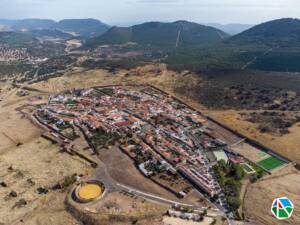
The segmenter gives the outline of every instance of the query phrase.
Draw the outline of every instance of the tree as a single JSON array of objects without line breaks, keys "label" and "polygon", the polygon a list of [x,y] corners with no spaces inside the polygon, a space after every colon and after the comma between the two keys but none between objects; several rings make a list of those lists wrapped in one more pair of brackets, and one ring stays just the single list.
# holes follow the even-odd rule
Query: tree
[{"label": "tree", "polygon": [[241,203],[240,199],[237,197],[228,197],[227,201],[229,205],[233,210],[237,210],[239,207]]},{"label": "tree", "polygon": [[219,161],[218,164],[220,168],[224,173],[228,173],[230,171],[230,167],[229,166],[226,162],[226,161],[222,159],[222,160]]},{"label": "tree", "polygon": [[234,164],[236,165],[233,165],[233,171],[234,177],[238,180],[240,180],[244,178],[245,174],[244,170],[242,166],[238,164]]},{"label": "tree", "polygon": [[240,182],[235,180],[231,178],[232,179],[227,179],[225,183],[225,192],[233,196],[238,196],[240,191],[241,185],[241,183]]}]

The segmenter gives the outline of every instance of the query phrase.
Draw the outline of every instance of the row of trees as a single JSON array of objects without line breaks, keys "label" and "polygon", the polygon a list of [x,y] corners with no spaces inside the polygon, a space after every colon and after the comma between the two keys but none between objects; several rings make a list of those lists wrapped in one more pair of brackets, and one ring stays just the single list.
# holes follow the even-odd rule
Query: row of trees
[{"label": "row of trees", "polygon": [[218,179],[219,183],[222,188],[224,192],[229,206],[236,216],[238,216],[238,212],[237,211],[241,204],[241,201],[239,197],[240,196],[241,184],[241,180],[245,177],[245,173],[242,166],[238,164],[228,164],[223,160],[221,160],[213,168]]}]

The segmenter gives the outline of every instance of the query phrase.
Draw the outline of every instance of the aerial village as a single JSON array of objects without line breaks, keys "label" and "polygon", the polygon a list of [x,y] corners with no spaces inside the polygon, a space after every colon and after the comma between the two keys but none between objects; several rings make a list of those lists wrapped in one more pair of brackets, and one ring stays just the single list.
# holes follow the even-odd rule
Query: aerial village
[{"label": "aerial village", "polygon": [[[125,154],[132,159],[138,170],[146,177],[156,182],[181,198],[185,197],[193,187],[205,194],[208,199],[213,199],[222,211],[230,213],[226,197],[219,183],[213,167],[221,160],[229,164],[242,164],[245,172],[250,174],[255,172],[242,156],[234,151],[229,147],[239,144],[242,140],[233,136],[227,137],[228,142],[224,141],[226,132],[213,130],[214,125],[204,116],[173,97],[151,86],[109,86],[105,87],[96,87],[85,89],[79,89],[69,90],[62,93],[49,96],[46,104],[38,105],[33,117],[41,124],[51,131],[52,136],[62,139],[62,145],[69,146],[71,142],[82,135],[97,155],[102,148],[108,145],[115,145]],[[223,132],[223,136],[219,134]]]}]

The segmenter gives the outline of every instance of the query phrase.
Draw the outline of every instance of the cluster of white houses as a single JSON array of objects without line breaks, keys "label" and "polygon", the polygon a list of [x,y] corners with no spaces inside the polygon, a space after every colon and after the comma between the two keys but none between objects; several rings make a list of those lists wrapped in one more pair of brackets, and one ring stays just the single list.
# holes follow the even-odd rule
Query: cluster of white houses
[{"label": "cluster of white houses", "polygon": [[211,150],[220,150],[224,144],[209,135],[209,131],[205,125],[206,119],[195,111],[168,95],[148,86],[130,87],[113,86],[111,87],[98,87],[86,89],[68,91],[54,96],[50,96],[48,104],[41,106],[37,114],[40,119],[56,130],[60,127],[69,126],[79,126],[89,137],[99,130],[99,129],[111,134],[117,134],[123,137],[130,137],[132,143],[124,142],[120,145],[125,152],[133,159],[137,161],[138,167],[146,176],[150,176],[157,170],[165,170],[177,173],[189,180],[192,184],[205,192],[211,197],[221,195],[222,191],[213,172],[212,167],[213,163],[207,158],[207,152],[211,152]]}]

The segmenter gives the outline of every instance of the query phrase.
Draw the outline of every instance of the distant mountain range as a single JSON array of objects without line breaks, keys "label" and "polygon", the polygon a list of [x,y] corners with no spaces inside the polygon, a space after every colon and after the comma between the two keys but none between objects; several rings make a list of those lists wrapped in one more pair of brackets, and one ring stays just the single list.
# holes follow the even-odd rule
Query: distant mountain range
[{"label": "distant mountain range", "polygon": [[[71,38],[74,33],[81,36],[84,41],[83,48],[93,49],[101,45],[136,43],[134,50],[160,51],[161,55],[168,56],[165,62],[177,69],[207,70],[242,69],[252,69],[278,71],[300,71],[300,19],[284,18],[271,21],[254,26],[242,32],[232,36],[221,30],[211,26],[207,26],[185,21],[178,21],[171,23],[153,22],[149,22],[129,27],[110,27],[97,20],[90,19],[78,20],[65,20],[57,22],[50,20],[37,20],[33,19],[25,20],[0,20],[0,28],[16,31],[28,31],[22,33],[8,32],[0,33],[0,44],[13,44],[21,47],[23,43],[33,42],[36,38],[46,36],[57,37],[66,39]],[[228,25],[228,27],[233,27],[241,29],[245,29],[246,25]]]},{"label": "distant mountain range", "polygon": [[44,30],[59,30],[65,32],[69,32],[79,36],[90,37],[100,35],[109,29],[109,26],[105,24],[98,20],[92,19],[70,19],[62,20],[58,22],[52,20],[44,19],[32,19],[16,20],[12,20],[0,19],[0,26],[2,29],[2,31],[23,31]]},{"label": "distant mountain range", "polygon": [[88,47],[93,48],[96,46],[104,44],[123,44],[129,42],[134,42],[140,45],[158,47],[165,49],[172,49],[178,47],[183,47],[203,45],[213,44],[219,42],[229,37],[229,35],[222,31],[212,27],[202,25],[195,23],[184,21],[177,21],[172,23],[152,22],[145,23],[129,27],[113,27],[103,34],[103,35],[87,40],[86,45]]},{"label": "distant mountain range", "polygon": [[244,31],[254,26],[253,24],[240,24],[236,23],[232,24],[228,24],[210,23],[206,24],[206,25],[214,27],[223,31],[231,35],[235,35]]}]

